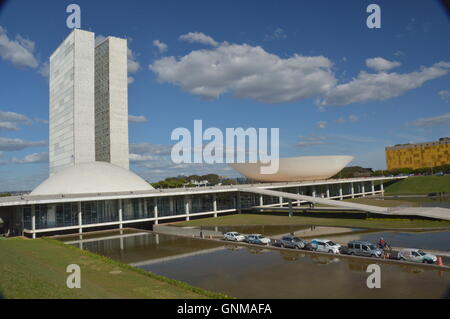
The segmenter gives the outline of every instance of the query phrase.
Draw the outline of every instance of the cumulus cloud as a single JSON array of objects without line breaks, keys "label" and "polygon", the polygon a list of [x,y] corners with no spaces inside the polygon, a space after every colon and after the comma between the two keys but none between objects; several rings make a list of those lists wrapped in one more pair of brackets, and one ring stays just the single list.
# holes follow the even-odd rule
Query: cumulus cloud
[{"label": "cumulus cloud", "polygon": [[0,57],[5,60],[10,62],[19,67],[27,67],[34,68],[38,67],[38,62],[33,52],[35,47],[35,43],[34,42],[19,35],[16,36],[14,41],[8,37],[7,30],[0,25]]},{"label": "cumulus cloud", "polygon": [[16,131],[20,130],[19,129],[18,125],[24,123],[28,123],[30,122],[29,118],[24,115],[20,114],[14,112],[0,111],[0,130]]},{"label": "cumulus cloud", "polygon": [[374,58],[366,59],[366,66],[377,71],[386,71],[399,66],[401,65],[401,63],[396,61],[390,61],[380,57],[378,57]]},{"label": "cumulus cloud", "polygon": [[17,151],[22,150],[26,148],[33,147],[43,146],[47,145],[47,141],[27,141],[22,139],[16,138],[10,138],[0,137],[0,151]]},{"label": "cumulus cloud", "polygon": [[446,102],[448,102],[450,99],[450,91],[448,90],[442,90],[438,92],[438,96],[443,100]]},{"label": "cumulus cloud", "polygon": [[[128,48],[127,51],[127,62],[128,74],[136,73],[140,68],[140,65],[138,61],[137,60],[136,55],[132,50]],[[134,82],[134,77],[133,77],[129,75],[128,78],[128,84],[130,84]]]},{"label": "cumulus cloud", "polygon": [[141,115],[142,116],[129,115],[128,117],[128,121],[131,122],[136,123],[140,123],[147,122],[147,120],[145,116]]},{"label": "cumulus cloud", "polygon": [[[422,67],[417,71],[402,74],[388,71],[401,63],[394,61],[390,61],[380,57],[367,59],[366,64],[378,72],[374,73],[363,71],[350,81],[339,84],[333,71],[333,63],[325,56],[303,56],[298,54],[285,58],[267,52],[260,46],[241,44],[218,43],[214,41],[212,44],[216,43],[214,48],[192,51],[186,55],[179,57],[171,56],[158,59],[148,66],[153,71],[161,83],[169,83],[179,86],[185,91],[207,100],[216,99],[227,92],[238,98],[251,99],[266,103],[282,103],[314,98],[316,104],[320,107],[328,105],[343,105],[373,101],[381,101],[399,96],[410,90],[418,88],[427,81],[441,77],[449,73],[450,69],[450,62],[440,62],[428,67]],[[198,33],[189,33],[181,38],[191,41],[198,38]]]},{"label": "cumulus cloud", "polygon": [[200,32],[190,32],[188,33],[180,36],[178,40],[186,41],[192,43],[199,43],[213,46],[217,46],[220,44],[211,37]]},{"label": "cumulus cloud", "polygon": [[450,113],[446,113],[439,116],[425,118],[421,118],[409,123],[410,125],[418,127],[430,127],[440,125],[450,125]]},{"label": "cumulus cloud", "polygon": [[259,46],[252,46],[245,44],[240,45],[224,43],[211,50],[201,50],[193,51],[187,55],[180,58],[173,57],[167,57],[157,60],[148,67],[156,73],[160,82],[172,83],[179,86],[186,91],[206,99],[216,99],[226,92],[232,92],[236,97],[252,99],[268,103],[275,103],[288,102],[311,97],[325,93],[335,85],[336,80],[331,71],[332,61],[322,56],[303,56],[297,55],[284,59],[269,53]]},{"label": "cumulus cloud", "polygon": [[153,41],[153,45],[158,48],[159,52],[162,53],[166,52],[168,49],[168,48],[167,44],[164,43],[157,39]]},{"label": "cumulus cloud", "polygon": [[345,105],[353,103],[373,101],[380,101],[385,100],[402,95],[408,91],[418,88],[428,81],[434,79],[444,76],[450,72],[450,62],[439,62],[430,67],[421,67],[420,71],[402,74],[381,72],[375,74],[364,72],[360,72],[358,76],[350,82],[338,85],[334,87],[325,95],[323,99],[319,101],[319,105]]}]

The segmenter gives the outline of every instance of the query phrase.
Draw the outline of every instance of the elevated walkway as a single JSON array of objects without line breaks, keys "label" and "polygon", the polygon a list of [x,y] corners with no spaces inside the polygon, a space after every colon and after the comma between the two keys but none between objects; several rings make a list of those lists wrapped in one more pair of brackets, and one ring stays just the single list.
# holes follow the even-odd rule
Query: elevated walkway
[{"label": "elevated walkway", "polygon": [[[412,215],[443,220],[450,220],[450,209],[445,208],[433,207],[382,207],[376,206],[343,201],[297,194],[264,189],[257,187],[239,187],[240,191],[276,197],[280,197],[296,201],[304,201],[319,204],[327,205],[342,208],[348,210],[355,210],[377,214],[389,215],[392,216],[408,216]],[[289,211],[293,211],[293,207],[290,207]]]}]

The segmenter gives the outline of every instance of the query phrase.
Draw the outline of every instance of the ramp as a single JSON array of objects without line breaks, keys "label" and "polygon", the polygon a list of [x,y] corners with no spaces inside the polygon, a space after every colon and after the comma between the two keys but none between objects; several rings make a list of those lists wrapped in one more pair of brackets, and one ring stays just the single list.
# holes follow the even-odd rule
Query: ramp
[{"label": "ramp", "polygon": [[276,197],[281,197],[297,201],[305,201],[320,204],[343,208],[344,209],[355,210],[377,214],[380,214],[394,216],[418,216],[443,220],[450,220],[450,209],[437,207],[382,207],[355,203],[310,196],[264,189],[256,187],[240,187],[240,191]]}]

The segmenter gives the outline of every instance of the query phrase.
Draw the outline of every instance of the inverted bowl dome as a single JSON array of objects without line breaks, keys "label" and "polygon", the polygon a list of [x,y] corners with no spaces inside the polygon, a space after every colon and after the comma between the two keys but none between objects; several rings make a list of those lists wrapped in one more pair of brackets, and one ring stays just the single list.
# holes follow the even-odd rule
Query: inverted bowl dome
[{"label": "inverted bowl dome", "polygon": [[43,182],[31,192],[31,195],[77,194],[90,193],[125,192],[134,191],[143,191],[155,189],[149,183],[134,173],[121,167],[105,162],[89,162],[87,163],[81,163],[64,169],[51,176]]},{"label": "inverted bowl dome", "polygon": [[256,181],[267,182],[288,182],[303,181],[322,180],[327,179],[336,174],[355,158],[351,156],[301,156],[303,157],[282,158],[273,161],[278,161],[279,170],[273,174],[261,174],[261,166],[270,166],[259,162],[255,163],[240,163],[230,164],[231,167],[246,177]]}]

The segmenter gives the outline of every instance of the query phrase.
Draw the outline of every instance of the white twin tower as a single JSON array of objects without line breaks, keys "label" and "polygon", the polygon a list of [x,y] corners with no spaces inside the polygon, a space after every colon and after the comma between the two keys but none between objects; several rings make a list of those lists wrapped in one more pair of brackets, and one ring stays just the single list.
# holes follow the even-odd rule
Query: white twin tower
[{"label": "white twin tower", "polygon": [[50,57],[49,84],[50,88],[49,131],[49,156],[50,176],[68,167],[82,163],[98,161],[107,162],[129,170],[128,113],[127,51],[127,40],[114,37],[108,37],[97,43],[94,33],[75,28]]}]

